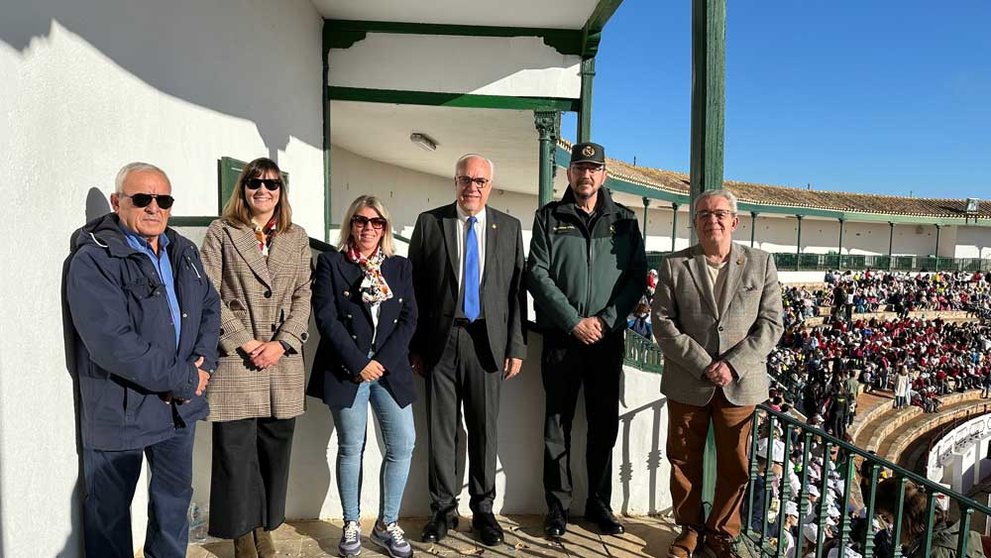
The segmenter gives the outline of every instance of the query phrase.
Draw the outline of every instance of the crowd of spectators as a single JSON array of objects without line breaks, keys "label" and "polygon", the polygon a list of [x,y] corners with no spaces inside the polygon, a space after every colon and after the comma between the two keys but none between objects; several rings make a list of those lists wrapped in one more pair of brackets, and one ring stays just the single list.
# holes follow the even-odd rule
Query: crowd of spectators
[{"label": "crowd of spectators", "polygon": [[[782,548],[786,557],[815,556],[816,544],[821,544],[821,556],[857,558],[866,554],[869,541],[874,556],[892,556],[894,524],[898,517],[900,482],[888,469],[881,469],[877,487],[872,491],[871,464],[863,459],[858,471],[853,467],[847,468],[848,453],[832,444],[828,450],[820,437],[810,437],[807,461],[804,446],[806,439],[793,429],[786,456],[783,430],[778,423],[772,429],[766,417],[762,417],[758,430],[756,472],[744,497],[744,517],[753,533],[775,548]],[[928,493],[922,488],[910,483],[905,487],[899,546],[903,556],[912,558],[955,557],[960,526],[950,518],[948,499],[938,496],[932,523],[933,533],[929,555],[924,552],[925,530],[928,518]],[[966,535],[966,556],[984,556],[981,537],[974,531]],[[853,483],[859,484],[859,491],[868,499],[873,492],[874,516],[868,517],[866,505],[855,503],[852,493]],[[840,552],[841,530],[846,526],[844,549]],[[850,478],[844,479],[846,470],[851,471]],[[812,425],[822,426],[812,419]]]},{"label": "crowd of spectators", "polygon": [[[826,287],[818,289],[803,286],[783,288],[786,329],[777,349],[768,357],[768,369],[783,401],[795,405],[805,416],[820,415],[830,432],[842,437],[854,414],[859,390],[893,392],[896,407],[915,405],[927,412],[939,411],[939,396],[958,391],[981,388],[991,396],[991,362],[985,355],[991,347],[991,333],[986,323],[989,311],[988,277],[980,273],[893,273],[868,270],[861,272],[826,272]],[[985,318],[957,323],[936,318],[911,317],[910,311],[967,311],[970,318]],[[854,315],[886,311],[894,312],[897,317],[890,319]],[[808,325],[807,318],[822,316],[822,325]]]}]

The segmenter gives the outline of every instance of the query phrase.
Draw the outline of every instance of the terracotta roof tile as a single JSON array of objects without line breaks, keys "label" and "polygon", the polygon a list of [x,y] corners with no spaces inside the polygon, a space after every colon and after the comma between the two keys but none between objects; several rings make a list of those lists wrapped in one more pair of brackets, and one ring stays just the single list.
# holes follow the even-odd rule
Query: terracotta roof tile
[{"label": "terracotta roof tile", "polygon": [[[803,188],[767,185],[738,181],[724,181],[725,187],[733,192],[742,202],[780,206],[887,215],[940,217],[945,218],[963,217],[966,204],[966,199],[930,198],[913,198],[897,196],[814,190]],[[631,165],[627,162],[607,157],[607,169],[610,176],[632,183],[675,194],[689,195],[689,176],[684,173]],[[991,218],[991,201],[981,201],[977,215],[981,218]],[[561,146],[570,151],[571,143],[560,139]]]}]

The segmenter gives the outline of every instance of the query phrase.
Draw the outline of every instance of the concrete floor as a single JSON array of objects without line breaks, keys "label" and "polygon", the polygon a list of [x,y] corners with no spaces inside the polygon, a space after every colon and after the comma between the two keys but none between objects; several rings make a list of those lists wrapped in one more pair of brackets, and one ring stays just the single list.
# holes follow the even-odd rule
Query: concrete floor
[{"label": "concrete floor", "polygon": [[[580,518],[574,523],[569,524],[566,536],[558,541],[552,541],[543,537],[542,516],[500,516],[499,520],[505,531],[505,543],[498,547],[486,547],[475,540],[470,530],[470,518],[462,518],[457,530],[438,544],[426,544],[418,542],[421,527],[426,520],[413,518],[400,521],[418,555],[437,556],[455,558],[468,556],[557,558],[562,557],[614,557],[621,558],[644,557],[664,557],[669,544],[677,534],[670,517],[648,517],[622,518],[627,532],[621,536],[600,536],[593,526],[584,523]],[[284,525],[272,534],[280,557],[309,558],[338,556],[337,545],[341,532],[341,521],[295,521]],[[202,543],[190,545],[186,558],[233,558],[233,547],[230,541],[209,540]],[[384,556],[377,545],[367,540],[373,521],[363,522],[363,556]]]}]

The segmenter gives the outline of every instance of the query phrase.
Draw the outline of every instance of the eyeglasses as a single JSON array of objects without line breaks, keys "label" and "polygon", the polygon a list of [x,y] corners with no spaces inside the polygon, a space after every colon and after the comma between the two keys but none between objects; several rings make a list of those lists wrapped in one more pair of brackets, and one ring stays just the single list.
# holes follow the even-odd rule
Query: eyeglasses
[{"label": "eyeglasses", "polygon": [[156,194],[140,193],[131,195],[122,193],[118,195],[131,199],[134,206],[138,208],[144,208],[150,205],[150,203],[155,199],[160,209],[169,209],[174,203],[175,199],[171,195],[165,194]]},{"label": "eyeglasses", "polygon": [[571,165],[571,169],[576,172],[581,173],[588,171],[588,172],[595,173],[604,170],[604,165],[600,165],[592,163],[590,164],[583,164],[579,163]]},{"label": "eyeglasses", "polygon": [[489,184],[490,180],[486,178],[482,177],[457,176],[456,179],[458,185],[462,187],[467,187],[472,184],[476,185],[479,189],[483,189]]},{"label": "eyeglasses", "polygon": [[283,183],[281,179],[248,178],[244,182],[245,187],[251,190],[255,190],[264,185],[265,188],[270,191],[274,191],[278,190],[282,187]]},{"label": "eyeglasses", "polygon": [[369,226],[376,230],[382,230],[387,224],[387,219],[380,217],[370,218],[360,215],[356,215],[351,218],[352,227],[365,227]]},{"label": "eyeglasses", "polygon": [[713,211],[705,210],[696,212],[696,219],[705,221],[711,217],[715,217],[717,220],[722,221],[736,215],[734,212],[726,210],[717,210]]}]

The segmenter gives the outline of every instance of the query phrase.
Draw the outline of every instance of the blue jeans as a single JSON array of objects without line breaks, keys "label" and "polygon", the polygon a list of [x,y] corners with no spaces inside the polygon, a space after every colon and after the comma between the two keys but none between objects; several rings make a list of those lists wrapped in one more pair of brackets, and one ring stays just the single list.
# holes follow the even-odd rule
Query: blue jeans
[{"label": "blue jeans", "polygon": [[343,509],[345,521],[360,520],[359,500],[361,480],[362,458],[367,437],[367,409],[370,402],[384,439],[385,453],[380,472],[380,506],[379,519],[386,524],[397,521],[399,516],[399,510],[408,475],[415,439],[412,405],[400,408],[389,392],[378,381],[361,383],[350,408],[331,409],[338,432],[339,448],[337,458],[337,483]]}]

